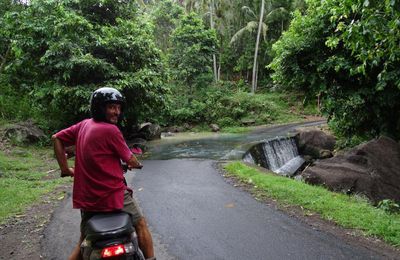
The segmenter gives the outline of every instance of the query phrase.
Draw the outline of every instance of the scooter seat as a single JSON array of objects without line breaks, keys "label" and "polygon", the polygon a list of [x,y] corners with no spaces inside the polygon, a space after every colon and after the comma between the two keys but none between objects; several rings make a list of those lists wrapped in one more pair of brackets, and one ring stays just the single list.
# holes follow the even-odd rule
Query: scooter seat
[{"label": "scooter seat", "polygon": [[86,234],[86,238],[92,241],[101,240],[118,237],[131,234],[134,230],[131,220],[130,214],[123,212],[119,212],[117,213],[113,213],[97,214],[90,218],[87,224]]}]

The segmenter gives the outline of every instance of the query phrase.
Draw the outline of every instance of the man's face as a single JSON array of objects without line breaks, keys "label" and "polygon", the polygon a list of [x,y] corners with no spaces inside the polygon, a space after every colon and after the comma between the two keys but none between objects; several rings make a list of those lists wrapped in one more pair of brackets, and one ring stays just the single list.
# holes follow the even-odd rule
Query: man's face
[{"label": "man's face", "polygon": [[106,114],[105,112],[106,117],[106,121],[113,124],[117,124],[118,123],[118,119],[121,113],[121,106],[120,104],[110,103],[111,104],[106,104]]}]

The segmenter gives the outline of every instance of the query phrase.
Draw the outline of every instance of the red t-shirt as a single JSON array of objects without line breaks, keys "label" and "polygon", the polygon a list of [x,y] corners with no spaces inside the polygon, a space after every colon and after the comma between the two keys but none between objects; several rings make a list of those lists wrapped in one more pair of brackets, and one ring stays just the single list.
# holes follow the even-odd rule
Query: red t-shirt
[{"label": "red t-shirt", "polygon": [[123,208],[124,192],[127,188],[124,182],[123,170],[121,166],[120,159],[126,162],[131,158],[132,154],[127,145],[119,129],[113,124],[102,122],[97,122],[92,119],[87,119],[57,133],[56,137],[60,139],[65,146],[76,145],[76,152],[74,178],[73,193],[73,207],[87,211],[111,211]]}]

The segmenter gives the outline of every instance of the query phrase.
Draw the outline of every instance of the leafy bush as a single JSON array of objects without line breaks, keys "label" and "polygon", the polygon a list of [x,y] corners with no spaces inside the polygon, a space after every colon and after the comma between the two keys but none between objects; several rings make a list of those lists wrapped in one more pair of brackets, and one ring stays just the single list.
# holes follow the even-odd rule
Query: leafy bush
[{"label": "leafy bush", "polygon": [[380,201],[378,204],[378,208],[379,208],[389,213],[400,213],[400,205],[394,201],[389,199],[387,199]]},{"label": "leafy bush", "polygon": [[238,124],[240,123],[230,117],[222,117],[224,118],[220,118],[217,120],[217,124],[222,127],[227,127],[236,126],[240,125]]},{"label": "leafy bush", "polygon": [[[224,84],[218,87],[211,87],[204,89],[198,91],[191,103],[185,103],[185,97],[180,96],[177,92],[172,99],[169,123],[173,122],[178,124],[185,123],[217,123],[221,126],[240,126],[244,120],[248,120],[253,121],[257,124],[264,124],[271,123],[278,119],[282,112],[278,110],[283,106],[278,106],[277,101],[281,99],[281,96],[274,94],[259,94],[255,95],[238,89],[235,85],[229,84]],[[179,92],[178,88],[176,91]]]}]

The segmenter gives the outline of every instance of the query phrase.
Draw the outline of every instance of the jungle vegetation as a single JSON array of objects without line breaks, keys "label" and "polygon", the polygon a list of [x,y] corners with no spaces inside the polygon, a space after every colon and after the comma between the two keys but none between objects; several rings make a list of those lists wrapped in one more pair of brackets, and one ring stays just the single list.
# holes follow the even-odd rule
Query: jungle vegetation
[{"label": "jungle vegetation", "polygon": [[51,132],[71,124],[89,116],[88,105],[91,92],[99,87],[111,86],[121,90],[129,102],[123,127],[129,129],[139,122],[149,121],[167,125],[187,123],[217,123],[228,126],[234,126],[247,119],[254,119],[258,124],[275,122],[277,111],[271,95],[287,102],[301,101],[302,105],[317,105],[337,135],[350,139],[365,139],[384,134],[400,140],[400,2],[396,0],[240,0],[236,1],[220,0],[117,0],[0,0],[0,117],[5,120],[21,120],[32,118],[43,128]]}]

